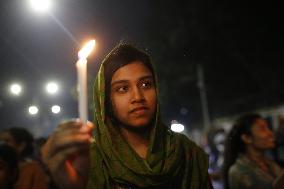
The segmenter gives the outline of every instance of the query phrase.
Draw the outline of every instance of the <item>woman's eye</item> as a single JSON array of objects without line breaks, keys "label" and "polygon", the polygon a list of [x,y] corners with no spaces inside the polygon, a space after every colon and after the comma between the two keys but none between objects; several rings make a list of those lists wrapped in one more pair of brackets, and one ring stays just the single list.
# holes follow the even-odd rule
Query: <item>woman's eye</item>
[{"label": "woman's eye", "polygon": [[143,82],[141,85],[141,87],[147,89],[152,87],[152,82]]},{"label": "woman's eye", "polygon": [[123,93],[128,91],[128,86],[122,86],[117,88],[116,87],[116,91],[120,93]]}]

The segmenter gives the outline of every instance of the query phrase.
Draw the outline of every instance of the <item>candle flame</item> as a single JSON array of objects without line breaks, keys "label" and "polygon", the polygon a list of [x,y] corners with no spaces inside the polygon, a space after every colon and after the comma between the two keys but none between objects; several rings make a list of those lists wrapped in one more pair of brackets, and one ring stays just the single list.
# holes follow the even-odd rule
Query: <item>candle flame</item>
[{"label": "candle flame", "polygon": [[79,60],[80,59],[87,59],[87,58],[90,54],[92,51],[94,47],[96,42],[94,41],[96,40],[90,40],[78,53]]}]

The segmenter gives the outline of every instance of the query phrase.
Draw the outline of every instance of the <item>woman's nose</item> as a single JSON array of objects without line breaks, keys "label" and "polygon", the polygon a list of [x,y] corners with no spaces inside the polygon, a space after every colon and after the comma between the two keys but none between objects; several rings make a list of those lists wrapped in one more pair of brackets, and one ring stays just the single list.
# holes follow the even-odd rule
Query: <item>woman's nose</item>
[{"label": "woman's nose", "polygon": [[142,90],[137,87],[135,87],[132,92],[132,102],[137,102],[144,101],[145,100],[143,90]]}]

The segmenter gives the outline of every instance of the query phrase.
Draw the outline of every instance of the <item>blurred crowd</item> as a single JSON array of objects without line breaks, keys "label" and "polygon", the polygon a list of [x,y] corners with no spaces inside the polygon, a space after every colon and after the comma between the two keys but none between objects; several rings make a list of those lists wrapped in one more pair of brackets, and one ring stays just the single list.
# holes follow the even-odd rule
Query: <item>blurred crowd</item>
[{"label": "blurred crowd", "polygon": [[57,188],[53,185],[52,180],[49,176],[48,172],[41,160],[41,147],[45,142],[47,138],[42,138],[34,139],[33,135],[26,129],[22,127],[12,127],[7,129],[0,132],[0,189],[53,189]]},{"label": "blurred crowd", "polygon": [[[214,189],[259,188],[278,188],[283,186],[282,180],[283,174],[282,167],[284,164],[284,125],[280,125],[275,131],[269,125],[266,119],[257,114],[250,113],[239,117],[235,122],[231,129],[227,132],[224,128],[218,127],[212,127],[205,132],[205,143],[200,145],[209,156],[209,172]],[[30,131],[22,127],[11,127],[0,131],[0,189],[57,189],[51,177],[42,160],[41,155],[41,149],[48,138],[34,138]]]}]

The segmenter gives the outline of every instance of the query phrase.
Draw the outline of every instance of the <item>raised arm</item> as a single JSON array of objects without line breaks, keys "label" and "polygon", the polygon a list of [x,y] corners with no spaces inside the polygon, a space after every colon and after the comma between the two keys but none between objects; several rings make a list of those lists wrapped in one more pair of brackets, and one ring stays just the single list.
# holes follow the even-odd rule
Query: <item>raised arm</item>
[{"label": "raised arm", "polygon": [[71,189],[81,189],[85,188],[88,179],[88,175],[90,164],[89,155],[91,140],[91,134],[94,127],[92,123],[88,123],[87,126],[82,126],[82,123],[74,121],[69,121],[59,125],[55,132],[51,135],[46,143],[42,149],[42,157],[43,161],[47,167],[53,180],[59,188],[64,189],[66,188]]}]

